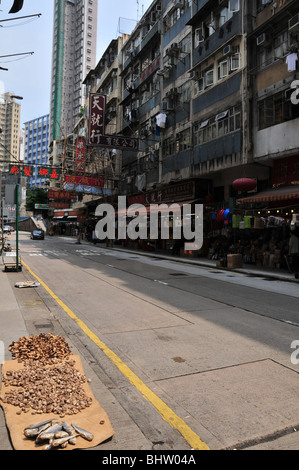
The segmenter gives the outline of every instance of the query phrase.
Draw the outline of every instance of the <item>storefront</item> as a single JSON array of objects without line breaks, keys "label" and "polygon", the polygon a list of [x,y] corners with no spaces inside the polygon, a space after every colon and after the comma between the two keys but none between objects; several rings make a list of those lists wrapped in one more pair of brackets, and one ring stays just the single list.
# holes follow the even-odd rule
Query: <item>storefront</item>
[{"label": "storefront", "polygon": [[284,186],[265,191],[246,197],[237,200],[238,215],[235,219],[235,226],[239,233],[242,232],[247,235],[247,243],[245,243],[243,252],[245,261],[261,266],[275,268],[286,268],[285,255],[288,255],[288,246],[291,230],[297,228],[297,219],[299,222],[299,185],[285,187]]},{"label": "storefront", "polygon": [[85,218],[84,210],[82,209],[77,210],[68,208],[63,209],[65,210],[54,210],[53,218],[50,223],[49,231],[49,235],[59,235],[76,236],[81,226],[84,222]]}]

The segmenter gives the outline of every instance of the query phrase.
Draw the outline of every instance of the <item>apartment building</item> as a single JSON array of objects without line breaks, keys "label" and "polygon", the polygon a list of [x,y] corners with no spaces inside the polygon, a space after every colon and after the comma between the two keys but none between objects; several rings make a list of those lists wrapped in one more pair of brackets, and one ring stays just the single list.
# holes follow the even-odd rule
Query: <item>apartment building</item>
[{"label": "apartment building", "polygon": [[54,5],[54,19],[53,42],[51,95],[50,116],[50,140],[56,141],[65,136],[73,132],[73,128],[79,116],[81,107],[84,105],[84,88],[82,84],[85,77],[91,69],[95,67],[96,59],[97,26],[98,6],[98,0],[55,0]]},{"label": "apartment building", "polygon": [[0,141],[2,145],[0,145],[0,171],[8,170],[8,165],[19,160],[20,144],[19,140],[20,138],[20,119],[21,105],[16,101],[17,97],[13,93],[7,92],[1,97],[0,104]]},{"label": "apartment building", "polygon": [[87,147],[88,135],[88,118],[90,114],[89,104],[90,93],[99,93],[105,95],[106,99],[105,126],[105,135],[109,136],[113,136],[118,134],[120,127],[120,114],[118,111],[121,98],[121,86],[119,56],[120,58],[121,49],[128,36],[125,34],[111,41],[94,69],[90,70],[83,83],[85,87],[85,103],[80,116],[74,128],[73,138],[74,146],[77,146],[78,139],[84,139],[85,144],[84,161],[84,172],[71,168],[77,175],[77,180],[80,174],[87,177],[87,183],[89,177],[95,177],[97,181],[102,183],[98,186],[94,186],[86,184],[66,184],[66,188],[73,189],[80,188],[80,203],[92,205],[96,203],[97,198],[114,196],[119,193],[119,183],[121,176],[121,150],[117,148],[113,148],[113,145],[105,147],[91,146]]},{"label": "apartment building", "polygon": [[270,188],[288,187],[292,186],[293,194],[297,193],[299,203],[299,136],[298,132],[299,120],[299,104],[297,98],[299,83],[299,67],[298,63],[299,41],[299,9],[298,2],[289,0],[280,1],[258,0],[252,14],[255,18],[254,28],[248,39],[248,49],[252,66],[250,72],[252,88],[253,150],[253,157],[255,162],[269,167]]},{"label": "apartment building", "polygon": [[48,164],[49,131],[49,115],[44,115],[25,123],[24,156],[24,162],[30,165],[34,165],[35,170],[34,173],[34,177],[30,179],[30,186],[45,186],[46,180],[38,175],[36,167]]},{"label": "apartment building", "polygon": [[[248,29],[248,18],[247,3],[240,0],[208,1],[192,2],[188,0],[166,0],[153,2],[133,32],[123,49],[123,63],[121,75],[123,79],[123,125],[121,131],[140,138],[140,151],[138,155],[123,151],[124,192],[131,194],[140,191],[146,192],[156,188],[192,180],[192,194],[204,198],[204,194],[213,193],[215,201],[228,200],[231,194],[231,185],[245,164],[248,177],[256,173],[252,161],[250,135],[248,131],[249,105],[247,52],[246,41]],[[153,192],[148,199],[155,196]]]}]

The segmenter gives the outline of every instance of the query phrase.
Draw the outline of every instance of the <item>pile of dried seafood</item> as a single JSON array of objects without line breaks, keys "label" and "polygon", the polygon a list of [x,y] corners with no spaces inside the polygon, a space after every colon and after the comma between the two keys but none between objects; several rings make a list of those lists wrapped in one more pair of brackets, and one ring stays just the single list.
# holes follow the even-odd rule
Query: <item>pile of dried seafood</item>
[{"label": "pile of dried seafood", "polygon": [[17,414],[26,413],[31,410],[32,414],[53,413],[60,416],[76,414],[91,405],[92,398],[87,396],[81,385],[86,382],[86,377],[74,368],[75,361],[70,360],[46,367],[38,361],[31,361],[20,370],[8,371],[2,377],[4,386],[17,387],[6,391],[2,400],[3,402],[20,408]]},{"label": "pile of dried seafood", "polygon": [[53,360],[60,360],[68,358],[71,353],[69,346],[62,336],[56,336],[52,334],[41,334],[22,338],[17,341],[12,343],[9,347],[13,357],[19,361],[17,362],[23,362],[27,360],[37,360],[44,364],[48,364],[53,362]]}]

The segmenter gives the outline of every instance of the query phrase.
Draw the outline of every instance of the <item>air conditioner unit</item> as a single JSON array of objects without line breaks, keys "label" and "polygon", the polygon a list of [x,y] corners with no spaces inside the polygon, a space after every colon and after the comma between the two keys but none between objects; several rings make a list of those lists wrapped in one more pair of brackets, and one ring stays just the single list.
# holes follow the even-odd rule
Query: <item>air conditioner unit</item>
[{"label": "air conditioner unit", "polygon": [[264,34],[259,35],[257,38],[257,45],[260,46],[262,45],[265,46],[269,44],[270,44],[270,38],[268,34],[262,33]]},{"label": "air conditioner unit", "polygon": [[225,47],[224,47],[223,51],[223,55],[226,55],[230,53],[231,51],[231,46],[229,45]]},{"label": "air conditioner unit", "polygon": [[299,13],[296,14],[296,15],[289,20],[289,30],[292,30],[296,28],[297,29],[299,29]]}]

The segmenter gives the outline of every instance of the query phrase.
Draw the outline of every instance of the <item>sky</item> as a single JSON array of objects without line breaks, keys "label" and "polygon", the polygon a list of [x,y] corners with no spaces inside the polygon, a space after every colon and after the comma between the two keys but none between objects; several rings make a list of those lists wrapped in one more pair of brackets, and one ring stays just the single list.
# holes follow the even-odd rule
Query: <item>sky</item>
[{"label": "sky", "polygon": [[[5,92],[11,92],[18,96],[24,97],[22,101],[18,101],[21,105],[21,129],[26,122],[49,113],[50,101],[51,64],[52,56],[53,16],[54,0],[24,0],[24,5],[21,11],[15,14],[8,14],[14,0],[0,0],[0,67],[9,69],[8,71],[0,70],[0,95]],[[99,11],[98,22],[97,62],[100,58],[112,39],[116,39],[120,33],[130,33],[135,27],[137,22],[152,3],[152,0],[98,0],[98,7]],[[21,19],[7,22],[3,20],[41,13],[40,17]],[[1,57],[7,55],[18,54],[32,52],[34,54],[9,57]]]}]

